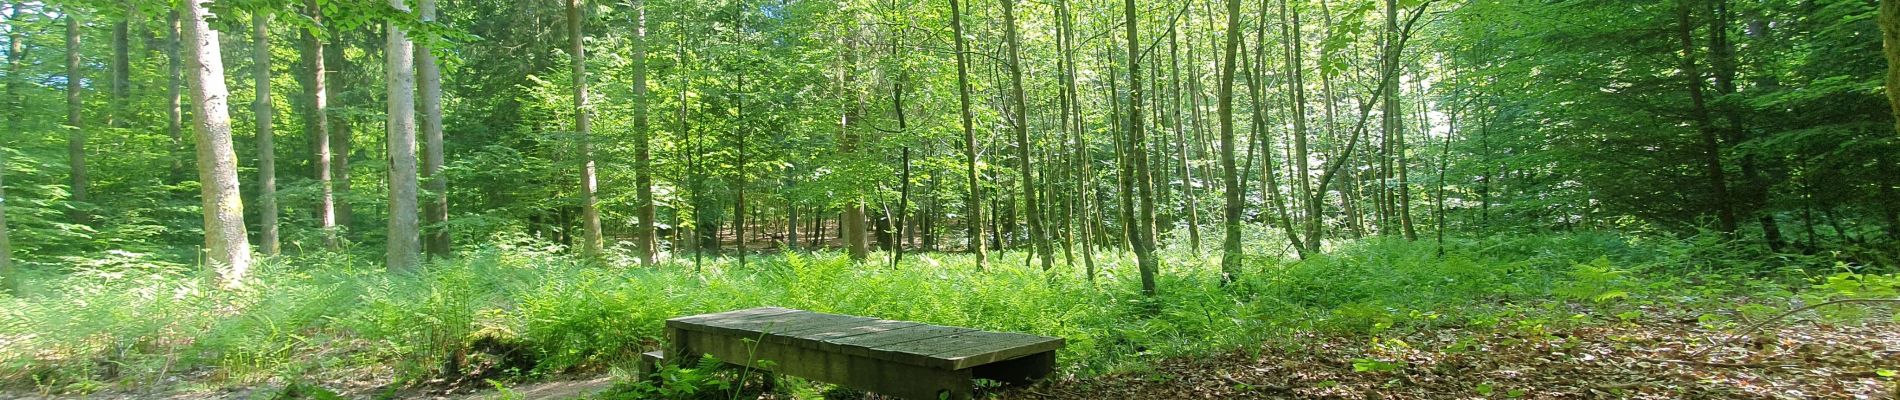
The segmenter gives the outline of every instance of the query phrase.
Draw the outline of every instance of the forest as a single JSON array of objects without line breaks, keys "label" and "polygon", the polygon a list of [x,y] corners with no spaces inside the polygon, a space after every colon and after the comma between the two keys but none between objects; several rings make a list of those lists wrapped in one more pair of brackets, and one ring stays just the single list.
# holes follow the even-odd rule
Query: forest
[{"label": "forest", "polygon": [[5,40],[0,149],[0,398],[890,399],[818,380],[703,364],[640,369],[640,354],[667,346],[668,318],[770,306],[1062,338],[1052,376],[1022,387],[975,383],[984,398],[1016,399],[1327,398],[1342,399],[1540,398],[1855,399],[1900,397],[1900,30],[1900,0],[0,0]]}]

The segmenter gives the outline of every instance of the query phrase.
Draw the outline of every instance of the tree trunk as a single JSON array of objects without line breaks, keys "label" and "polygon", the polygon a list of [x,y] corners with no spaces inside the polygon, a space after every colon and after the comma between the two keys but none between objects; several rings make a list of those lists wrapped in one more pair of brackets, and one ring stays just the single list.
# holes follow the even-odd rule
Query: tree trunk
[{"label": "tree trunk", "polygon": [[[84,78],[80,76],[81,56],[79,23],[75,15],[68,13],[66,17],[66,79],[67,121],[66,125],[70,175],[70,190],[71,200],[78,203],[86,203],[89,199],[89,182],[86,155],[87,134],[83,125],[83,109],[82,94]],[[74,219],[85,224],[89,219],[85,212],[86,206],[74,206]]]},{"label": "tree trunk", "polygon": [[129,21],[138,9],[129,3],[125,3],[124,13],[119,20],[114,22],[111,39],[112,53],[112,59],[109,66],[111,82],[109,87],[111,100],[105,125],[110,128],[118,128],[123,126],[122,114],[129,98],[130,80],[129,76],[130,62]]},{"label": "tree trunk", "polygon": [[1220,126],[1220,146],[1224,195],[1224,233],[1222,267],[1223,283],[1231,283],[1239,273],[1242,254],[1242,236],[1241,224],[1243,203],[1236,158],[1236,148],[1234,128],[1234,100],[1233,91],[1236,69],[1239,63],[1238,50],[1242,29],[1240,21],[1240,0],[1227,0],[1227,26],[1223,60],[1220,72],[1218,95],[1218,115]]},{"label": "tree trunk", "polygon": [[1092,155],[1084,130],[1077,85],[1073,15],[1068,0],[1058,0],[1059,24],[1058,22],[1062,70],[1062,84],[1065,90],[1062,100],[1062,125],[1074,143],[1074,169],[1076,176],[1074,184],[1076,209],[1074,222],[1079,234],[1078,242],[1081,246],[1086,279],[1093,282],[1095,275],[1093,228],[1095,221],[1090,212],[1093,189]]},{"label": "tree trunk", "polygon": [[[1174,81],[1172,85],[1173,99],[1170,106],[1172,118],[1170,124],[1176,146],[1181,176],[1184,214],[1188,223],[1190,250],[1197,256],[1201,253],[1201,242],[1198,209],[1198,200],[1195,193],[1195,176],[1190,159],[1190,145],[1185,134],[1180,110],[1182,93],[1180,87],[1179,68],[1173,54],[1178,30],[1171,26],[1170,31],[1170,72]],[[1190,111],[1189,115],[1197,137],[1204,137],[1200,101],[1201,97],[1199,63],[1194,51],[1194,40],[1190,36],[1188,57],[1190,62],[1189,90],[1187,94]],[[1164,225],[1171,229],[1173,224]]]},{"label": "tree trunk", "polygon": [[[346,242],[348,229],[353,225],[354,216],[351,198],[352,186],[350,160],[353,150],[353,121],[345,115],[332,115],[330,132],[332,157],[330,163],[336,201],[333,205],[337,230],[335,236],[339,246]],[[347,99],[341,95],[348,92],[356,79],[344,73],[355,69],[343,51],[346,46],[341,40],[323,48],[321,53],[327,64],[334,61],[335,68],[325,68],[326,79],[325,96],[332,103],[344,103]],[[332,30],[333,37],[340,37],[341,31]]]},{"label": "tree trunk", "polygon": [[[1137,218],[1131,241],[1135,251],[1144,295],[1152,296],[1157,293],[1156,280],[1158,265],[1154,252],[1154,216],[1155,212],[1152,177],[1147,160],[1141,109],[1142,95],[1140,72],[1141,43],[1138,36],[1138,18],[1135,0],[1123,0],[1124,28],[1127,41],[1127,56],[1129,83],[1129,113],[1127,161],[1132,161],[1123,166],[1123,175],[1130,175],[1124,185],[1134,184],[1137,188],[1124,188],[1125,193],[1139,189],[1140,214]],[[1130,201],[1123,199],[1124,205]]]},{"label": "tree trunk", "polygon": [[266,10],[253,10],[252,21],[253,78],[256,97],[253,107],[257,130],[256,135],[257,144],[259,192],[257,197],[260,215],[259,244],[263,253],[268,256],[277,256],[280,252],[278,207],[276,196],[275,164],[273,123],[274,113],[271,93],[270,72],[269,15]]},{"label": "tree trunk", "polygon": [[[310,98],[307,120],[313,139],[313,167],[319,188],[317,214],[326,249],[332,251],[340,251],[340,244],[336,236],[335,194],[333,185],[331,163],[332,154],[329,118],[327,75],[325,57],[325,46],[319,38],[305,31],[302,38],[305,43],[301,56],[306,60],[307,73],[305,95]],[[315,0],[306,0],[305,9],[318,24],[322,22],[321,12]]]},{"label": "tree trunk", "polygon": [[[1289,91],[1292,95],[1291,107],[1294,130],[1291,134],[1294,154],[1293,165],[1295,169],[1297,197],[1303,204],[1303,234],[1301,240],[1304,245],[1299,252],[1300,258],[1306,258],[1318,253],[1321,242],[1319,235],[1320,227],[1320,200],[1323,195],[1314,191],[1311,184],[1306,121],[1302,55],[1302,39],[1299,34],[1300,23],[1298,11],[1289,9],[1286,0],[1281,0],[1280,7],[1283,15],[1290,20],[1290,24],[1282,24],[1282,34],[1286,44],[1286,67],[1289,77]],[[1344,162],[1344,156],[1336,158],[1335,162]]]},{"label": "tree trunk", "polygon": [[[12,251],[6,216],[6,201],[4,178],[7,169],[8,153],[0,150],[0,296],[18,294],[18,284],[11,256]],[[18,117],[11,103],[12,99],[8,99],[10,104],[7,113],[9,118]],[[8,86],[10,90],[13,86],[13,75],[9,75]],[[18,46],[9,49],[17,52]],[[11,37],[16,40],[19,36]]]},{"label": "tree trunk", "polygon": [[[910,200],[911,158],[911,148],[905,145],[902,149],[901,158],[901,170],[899,178],[900,194],[899,204],[896,214],[898,219],[895,224],[897,231],[893,236],[891,268],[896,269],[901,261],[904,249],[903,233]],[[900,77],[897,82],[893,84],[893,104],[898,126],[898,131],[907,133],[907,123],[903,101],[903,90],[902,83],[908,77],[907,73],[900,73]]]},{"label": "tree trunk", "polygon": [[[631,57],[633,80],[632,84],[634,113],[633,118],[634,163],[636,199],[635,249],[643,266],[654,266],[657,249],[657,241],[655,237],[656,209],[654,205],[648,117],[648,99],[649,93],[646,82],[646,37],[647,33],[644,0],[631,0],[635,31],[632,37],[632,52]],[[792,228],[792,243],[796,241],[796,229]]]},{"label": "tree trunk", "polygon": [[[389,202],[386,257],[386,268],[392,272],[407,272],[418,268],[420,255],[418,215],[418,174],[416,154],[416,76],[413,47],[402,28],[390,21],[386,26],[387,33],[386,56],[387,110],[387,150],[389,162]],[[402,0],[390,0],[389,5],[406,14],[409,10]]]},{"label": "tree trunk", "polygon": [[[24,101],[19,92],[21,63],[24,49],[24,37],[18,29],[8,29],[7,73],[5,82],[4,117],[11,121],[17,121],[21,116]],[[6,200],[4,179],[8,163],[8,152],[0,151],[0,295],[18,294],[18,284],[11,257],[11,246],[6,217]],[[6,3],[10,17],[19,14],[21,5],[12,2]],[[5,133],[10,135],[14,133],[10,130]]]},{"label": "tree trunk", "polygon": [[598,201],[597,195],[596,168],[592,152],[591,135],[591,109],[587,95],[587,83],[581,4],[583,0],[568,0],[566,10],[567,25],[570,42],[571,67],[573,78],[573,97],[575,113],[575,132],[578,137],[581,162],[582,215],[584,230],[583,257],[591,261],[597,261],[602,251],[603,241],[597,205]]},{"label": "tree trunk", "polygon": [[976,267],[980,271],[986,268],[987,256],[982,238],[982,224],[983,218],[981,189],[977,165],[977,145],[973,125],[974,116],[971,110],[971,85],[968,74],[969,57],[962,22],[959,0],[950,0],[952,24],[957,62],[957,66],[960,114],[964,140],[964,148],[968,186],[966,222],[970,249],[976,255]]},{"label": "tree trunk", "polygon": [[177,10],[173,9],[168,14],[167,46],[168,58],[168,95],[167,99],[168,127],[171,149],[170,183],[177,184],[185,179],[185,164],[188,157],[185,148],[183,133],[183,59],[181,53],[181,22]]},{"label": "tree trunk", "polygon": [[1700,136],[1707,176],[1711,189],[1710,204],[1716,208],[1720,232],[1732,234],[1736,230],[1737,222],[1729,197],[1725,174],[1721,164],[1720,143],[1716,132],[1711,122],[1702,87],[1703,77],[1695,60],[1691,0],[1678,0],[1678,35],[1682,50],[1680,66],[1691,101],[1691,118]]},{"label": "tree trunk", "polygon": [[196,134],[197,161],[203,201],[205,244],[210,262],[226,287],[241,287],[251,264],[251,251],[244,221],[229,112],[228,97],[219,47],[219,33],[210,28],[207,0],[188,0],[184,6],[186,10],[185,31],[191,73],[188,77],[193,99],[194,130]]},{"label": "tree trunk", "polygon": [[[1728,0],[1714,0],[1714,14],[1709,23],[1711,40],[1710,49],[1710,60],[1714,70],[1714,82],[1717,96],[1727,96],[1737,93],[1736,83],[1737,71],[1735,47],[1729,36],[1731,17]],[[1779,251],[1786,245],[1773,212],[1766,210],[1770,202],[1770,185],[1760,169],[1757,155],[1751,151],[1742,151],[1739,160],[1747,205],[1756,218],[1764,233],[1764,241],[1772,251]],[[1723,138],[1730,147],[1741,146],[1749,139],[1740,107],[1724,102],[1719,107],[1726,123]]]},{"label": "tree trunk", "polygon": [[1020,41],[1015,18],[1015,0],[1001,0],[1003,8],[1011,87],[1010,117],[1017,144],[1017,154],[1025,207],[1024,212],[1027,222],[1030,238],[1043,271],[1050,271],[1053,267],[1053,251],[1045,231],[1043,216],[1033,169],[1031,142],[1029,142],[1026,101],[1022,81],[1022,69],[1020,53]]},{"label": "tree trunk", "polygon": [[1882,32],[1884,54],[1888,63],[1885,81],[1884,90],[1890,102],[1890,112],[1895,122],[1896,133],[1900,135],[1900,0],[1881,0],[1879,6],[1879,25]]},{"label": "tree trunk", "polygon": [[[431,47],[419,44],[415,49],[416,71],[419,78],[421,100],[420,109],[421,128],[424,139],[424,157],[422,175],[430,198],[425,205],[423,243],[426,252],[432,257],[447,257],[451,254],[452,240],[447,224],[448,216],[448,177],[443,174],[445,162],[442,98],[442,79],[438,61]],[[425,22],[435,22],[437,13],[436,0],[421,0],[418,6],[421,20]]]}]

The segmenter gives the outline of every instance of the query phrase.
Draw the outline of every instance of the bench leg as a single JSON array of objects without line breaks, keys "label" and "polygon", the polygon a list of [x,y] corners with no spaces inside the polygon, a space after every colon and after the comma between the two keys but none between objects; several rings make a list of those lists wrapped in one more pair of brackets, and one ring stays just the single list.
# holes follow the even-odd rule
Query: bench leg
[{"label": "bench leg", "polygon": [[1045,378],[1053,371],[1055,360],[1055,351],[1048,351],[1010,360],[980,366],[972,368],[974,378],[992,380],[1011,385],[1031,383]]}]

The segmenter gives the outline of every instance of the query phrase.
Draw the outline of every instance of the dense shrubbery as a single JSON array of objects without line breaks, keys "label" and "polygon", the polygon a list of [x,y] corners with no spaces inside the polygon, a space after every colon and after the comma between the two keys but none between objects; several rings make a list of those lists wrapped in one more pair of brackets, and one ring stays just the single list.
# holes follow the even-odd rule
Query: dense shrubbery
[{"label": "dense shrubbery", "polygon": [[[1607,320],[1636,304],[1703,302],[1716,308],[1739,296],[1785,297],[1813,282],[1832,285],[1808,292],[1816,296],[1855,295],[1840,288],[1892,291],[1892,276],[1823,257],[1731,258],[1718,243],[1664,241],[1595,234],[1452,240],[1441,258],[1431,242],[1369,240],[1340,247],[1322,258],[1300,262],[1254,261],[1236,286],[1219,287],[1216,264],[1179,250],[1166,254],[1160,297],[1139,296],[1130,260],[1102,257],[1103,276],[1091,284],[1076,270],[1058,268],[1059,280],[1024,264],[1021,253],[1000,253],[988,272],[976,272],[964,255],[927,254],[910,257],[898,270],[883,264],[855,265],[836,253],[753,257],[744,269],[717,258],[696,273],[690,263],[652,269],[586,266],[531,243],[471,250],[458,259],[431,265],[425,275],[391,275],[337,254],[285,257],[267,264],[243,290],[219,290],[200,272],[182,267],[109,264],[29,279],[25,298],[0,298],[0,379],[8,386],[80,392],[151,384],[167,374],[208,373],[215,383],[245,383],[280,377],[325,379],[393,372],[400,383],[436,378],[526,377],[615,367],[656,346],[664,318],[766,305],[1060,336],[1070,342],[1060,355],[1063,367],[1084,374],[1138,366],[1151,357],[1212,351],[1304,331],[1364,333],[1448,325],[1487,324],[1545,314],[1573,317],[1572,304],[1590,305]],[[1821,281],[1846,269],[1871,274]]]}]

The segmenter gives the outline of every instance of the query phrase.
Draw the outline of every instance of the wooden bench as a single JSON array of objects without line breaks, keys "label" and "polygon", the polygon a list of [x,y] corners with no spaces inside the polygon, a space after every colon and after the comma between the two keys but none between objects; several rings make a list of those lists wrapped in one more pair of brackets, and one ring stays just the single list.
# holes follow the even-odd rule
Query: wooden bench
[{"label": "wooden bench", "polygon": [[645,353],[647,374],[660,362],[691,363],[704,354],[730,364],[816,380],[905,399],[973,399],[973,379],[985,379],[1007,384],[1028,383],[1045,377],[1054,369],[1055,351],[1065,345],[1062,338],[997,332],[771,307],[766,307],[674,318],[666,321],[667,346],[663,352]]}]

